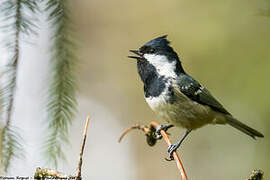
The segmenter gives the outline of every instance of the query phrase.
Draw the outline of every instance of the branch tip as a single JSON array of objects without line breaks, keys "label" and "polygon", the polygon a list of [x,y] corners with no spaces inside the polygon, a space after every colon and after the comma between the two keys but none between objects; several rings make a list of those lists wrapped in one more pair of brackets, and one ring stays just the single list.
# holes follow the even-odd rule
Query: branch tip
[{"label": "branch tip", "polygon": [[78,166],[77,171],[76,180],[80,180],[82,179],[81,176],[81,169],[83,160],[82,159],[85,145],[86,141],[88,126],[90,120],[90,116],[88,114],[86,121],[84,130],[83,135],[83,139],[80,151]]},{"label": "branch tip", "polygon": [[145,126],[142,126],[137,124],[128,128],[123,132],[118,140],[119,144],[125,136],[131,131],[135,129],[141,130],[145,132]]}]

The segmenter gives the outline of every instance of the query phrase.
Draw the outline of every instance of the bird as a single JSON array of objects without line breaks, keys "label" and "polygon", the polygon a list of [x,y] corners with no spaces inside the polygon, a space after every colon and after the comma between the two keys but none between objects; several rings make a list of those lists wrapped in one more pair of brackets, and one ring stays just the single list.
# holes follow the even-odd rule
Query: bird
[{"label": "bird", "polygon": [[182,138],[176,143],[169,146],[168,151],[170,160],[173,160],[173,154],[178,148],[191,131],[195,130],[209,124],[228,124],[255,139],[256,137],[263,138],[263,134],[239,121],[221,105],[208,90],[185,71],[179,58],[178,55],[170,45],[170,41],[167,40],[167,35],[163,35],[147,42],[137,50],[130,50],[134,55],[128,57],[136,60],[138,73],[142,82],[143,82],[144,98],[150,107],[158,116],[170,124],[158,126],[156,133],[160,136],[160,131],[162,130],[166,131],[173,126],[184,128],[186,130]]}]

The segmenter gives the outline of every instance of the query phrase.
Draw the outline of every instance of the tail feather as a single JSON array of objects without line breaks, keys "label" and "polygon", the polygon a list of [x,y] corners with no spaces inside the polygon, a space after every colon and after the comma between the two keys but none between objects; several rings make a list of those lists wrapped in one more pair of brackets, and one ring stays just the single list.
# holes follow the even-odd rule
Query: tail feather
[{"label": "tail feather", "polygon": [[227,123],[233,127],[239,130],[255,139],[257,138],[255,137],[258,137],[263,138],[264,136],[263,134],[252,128],[239,121],[231,116],[227,116]]}]

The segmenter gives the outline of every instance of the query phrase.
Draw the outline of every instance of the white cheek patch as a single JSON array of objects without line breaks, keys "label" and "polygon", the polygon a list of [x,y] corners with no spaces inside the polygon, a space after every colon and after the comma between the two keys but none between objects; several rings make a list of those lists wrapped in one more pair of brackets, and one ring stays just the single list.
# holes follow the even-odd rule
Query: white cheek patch
[{"label": "white cheek patch", "polygon": [[176,64],[176,62],[175,61],[171,62],[170,63],[166,56],[162,55],[148,54],[144,54],[144,58],[156,68],[159,74],[159,75],[164,76],[170,78],[176,78],[177,76],[175,72]]}]

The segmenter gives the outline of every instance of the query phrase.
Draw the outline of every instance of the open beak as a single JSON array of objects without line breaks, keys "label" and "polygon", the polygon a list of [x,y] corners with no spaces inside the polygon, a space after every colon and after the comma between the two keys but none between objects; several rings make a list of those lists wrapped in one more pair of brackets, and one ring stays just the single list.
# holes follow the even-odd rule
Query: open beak
[{"label": "open beak", "polygon": [[129,51],[133,53],[138,56],[129,56],[127,57],[132,58],[138,60],[144,59],[143,55],[140,51],[136,50],[131,50]]}]

